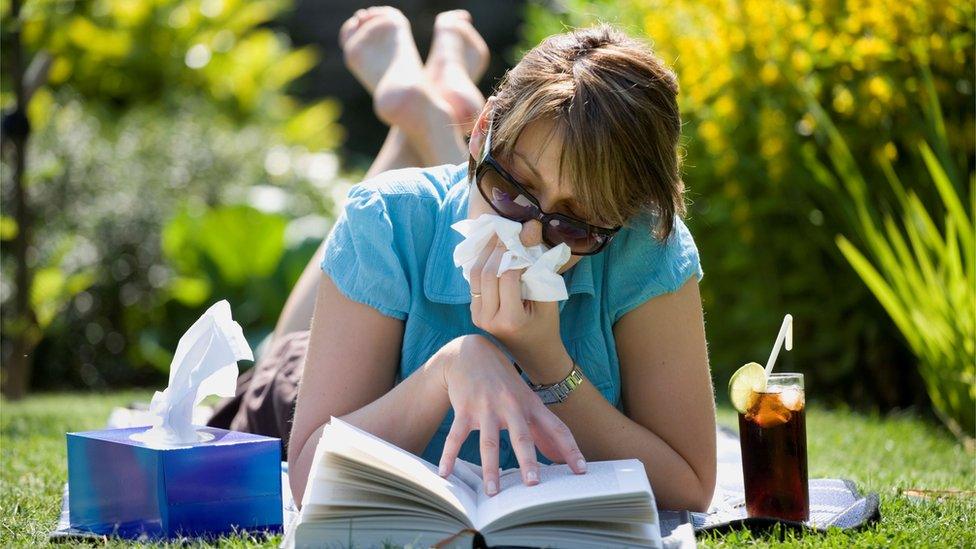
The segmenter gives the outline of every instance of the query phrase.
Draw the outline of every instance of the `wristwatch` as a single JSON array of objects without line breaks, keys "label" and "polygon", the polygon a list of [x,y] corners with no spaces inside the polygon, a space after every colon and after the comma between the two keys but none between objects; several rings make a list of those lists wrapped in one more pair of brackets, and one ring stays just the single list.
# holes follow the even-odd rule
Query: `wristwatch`
[{"label": "wristwatch", "polygon": [[[572,391],[582,384],[584,377],[582,372],[578,365],[573,360],[573,367],[571,371],[563,380],[556,383],[547,385],[539,384],[530,384],[531,389],[540,397],[544,405],[549,405],[564,402]],[[513,364],[521,374],[522,371],[517,362]]]}]

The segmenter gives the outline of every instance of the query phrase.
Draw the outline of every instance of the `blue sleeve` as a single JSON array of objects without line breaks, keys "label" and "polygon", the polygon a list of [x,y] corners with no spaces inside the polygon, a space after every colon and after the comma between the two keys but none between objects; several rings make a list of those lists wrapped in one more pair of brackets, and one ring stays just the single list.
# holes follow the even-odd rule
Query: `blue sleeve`
[{"label": "blue sleeve", "polygon": [[639,222],[621,231],[617,238],[623,237],[620,242],[613,242],[609,250],[607,283],[608,287],[608,305],[613,324],[617,322],[623,315],[654,297],[679,290],[693,275],[700,280],[703,275],[697,247],[689,230],[680,219],[676,219],[674,229],[666,241],[654,238],[650,232],[650,221]]},{"label": "blue sleeve", "polygon": [[410,288],[407,273],[408,264],[397,239],[397,226],[382,192],[359,183],[351,188],[345,205],[328,237],[321,268],[348,299],[373,307],[385,315],[402,320],[406,319],[410,306]]}]

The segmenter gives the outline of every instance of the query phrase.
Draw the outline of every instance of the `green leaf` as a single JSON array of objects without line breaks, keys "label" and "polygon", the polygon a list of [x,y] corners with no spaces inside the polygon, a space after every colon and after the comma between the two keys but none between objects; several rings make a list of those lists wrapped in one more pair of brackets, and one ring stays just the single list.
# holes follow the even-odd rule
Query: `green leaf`
[{"label": "green leaf", "polygon": [[14,218],[7,216],[0,216],[0,241],[9,241],[15,239],[19,231],[18,224]]},{"label": "green leaf", "polygon": [[906,338],[913,347],[917,346],[917,333],[913,328],[910,316],[897,296],[881,275],[860,251],[855,248],[844,236],[838,236],[836,242],[842,253],[885,309]]},{"label": "green leaf", "polygon": [[211,294],[211,284],[207,279],[190,277],[174,277],[170,282],[168,290],[171,296],[178,301],[188,307],[196,307],[201,305],[207,301]]},{"label": "green leaf", "polygon": [[222,278],[232,285],[241,286],[249,278],[264,278],[273,273],[285,249],[284,236],[287,220],[282,216],[263,212],[248,206],[231,206],[211,210],[201,220],[198,237],[203,251],[219,270]]},{"label": "green leaf", "polygon": [[191,241],[194,235],[199,233],[199,219],[190,216],[186,211],[182,211],[172,218],[163,228],[161,236],[161,245],[164,256],[177,271],[186,273],[199,271],[200,257],[199,248],[192,245]]},{"label": "green leaf", "polygon": [[43,329],[47,328],[74,296],[90,287],[94,280],[94,274],[88,271],[65,276],[60,267],[46,267],[35,272],[30,293],[30,302],[39,326]]},{"label": "green leaf", "polygon": [[969,250],[973,250],[976,237],[973,233],[973,222],[966,213],[958,194],[939,162],[927,144],[923,142],[920,146],[921,153],[938,192],[948,212],[955,220],[959,228],[963,247]]}]

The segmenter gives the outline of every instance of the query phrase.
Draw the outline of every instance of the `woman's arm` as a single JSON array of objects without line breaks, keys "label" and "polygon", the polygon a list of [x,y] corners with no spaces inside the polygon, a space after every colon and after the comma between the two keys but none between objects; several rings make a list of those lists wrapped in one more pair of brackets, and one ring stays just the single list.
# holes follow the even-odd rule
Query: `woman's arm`
[{"label": "woman's arm", "polygon": [[298,395],[288,454],[291,489],[296,501],[300,506],[316,447],[324,427],[331,416],[339,417],[400,447],[419,454],[428,443],[449,408],[449,399],[441,381],[443,374],[438,371],[438,353],[425,365],[394,388],[404,329],[403,321],[383,315],[372,307],[350,300],[341,293],[327,275],[320,274],[309,345]]},{"label": "woman's arm", "polygon": [[[677,291],[651,299],[621,317],[614,327],[620,366],[623,402],[626,415],[616,409],[588,382],[576,389],[565,402],[550,407],[570,428],[588,460],[638,458],[643,462],[659,505],[665,508],[705,511],[710,502],[716,481],[716,451],[714,398],[708,364],[702,309],[697,281],[692,278]],[[570,369],[571,359],[561,345],[552,355],[529,358],[531,364],[519,360],[531,378],[535,374],[541,379],[560,379]]]}]

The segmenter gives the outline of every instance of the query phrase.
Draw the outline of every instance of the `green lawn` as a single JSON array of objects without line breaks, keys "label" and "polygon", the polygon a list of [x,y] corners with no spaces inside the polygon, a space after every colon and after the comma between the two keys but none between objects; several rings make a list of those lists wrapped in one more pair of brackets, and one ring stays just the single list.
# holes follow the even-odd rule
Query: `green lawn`
[{"label": "green lawn", "polygon": [[[817,546],[976,547],[976,498],[951,498],[945,501],[913,501],[901,495],[901,489],[976,489],[976,461],[938,426],[908,415],[866,416],[839,410],[828,411],[813,405],[808,408],[808,425],[810,473],[813,477],[844,477],[854,480],[863,492],[876,491],[881,495],[883,522],[862,532],[848,535],[840,532],[796,538],[789,534],[782,543],[776,536],[753,538],[746,532],[700,539],[702,547],[734,547],[750,545]],[[58,515],[62,488],[66,479],[65,432],[103,427],[111,407],[137,400],[148,401],[150,392],[126,392],[103,395],[69,394],[36,396],[19,403],[0,402],[0,450],[3,460],[0,474],[0,546],[43,544]],[[279,538],[260,541],[238,536],[224,541],[221,546],[278,546]],[[730,409],[721,409],[720,422],[733,426],[734,416]]]}]

